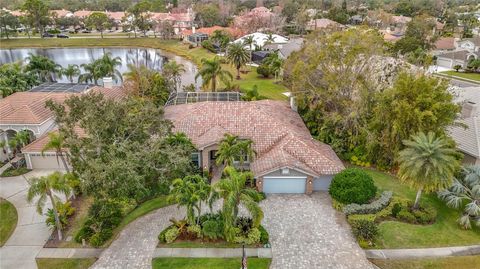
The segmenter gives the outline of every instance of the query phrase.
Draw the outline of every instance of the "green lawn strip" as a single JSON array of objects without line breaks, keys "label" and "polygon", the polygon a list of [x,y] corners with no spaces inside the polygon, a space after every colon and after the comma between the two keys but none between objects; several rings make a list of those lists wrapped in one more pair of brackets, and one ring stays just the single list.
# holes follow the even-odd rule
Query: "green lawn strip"
[{"label": "green lawn strip", "polygon": [[70,259],[56,258],[37,258],[36,261],[38,268],[39,269],[86,269],[90,267],[96,260],[96,258],[74,258]]},{"label": "green lawn strip", "polygon": [[[223,241],[217,242],[212,242],[190,241],[177,241],[168,244],[162,243],[157,246],[160,248],[240,248],[243,246],[240,244],[231,243]],[[255,245],[251,246],[246,245],[245,247],[257,248],[258,246]]]},{"label": "green lawn strip", "polygon": [[452,71],[442,71],[444,72],[440,72],[440,74],[448,75],[449,76],[462,78],[476,81],[480,82],[480,74],[478,73],[468,73]]},{"label": "green lawn strip", "polygon": [[0,176],[3,177],[10,177],[22,175],[27,173],[31,171],[32,170],[25,168],[27,167],[21,167],[17,169],[16,169],[12,167],[8,167]]},{"label": "green lawn strip", "polygon": [[[421,203],[433,205],[437,210],[437,219],[435,223],[431,225],[417,225],[394,221],[385,221],[379,224],[379,237],[376,243],[376,248],[413,248],[436,247],[455,246],[480,244],[480,229],[475,227],[471,230],[464,230],[458,225],[457,220],[462,213],[457,210],[448,208],[444,202],[437,198],[435,194],[422,195]],[[397,196],[414,200],[416,191],[398,181],[395,177],[381,172],[369,169],[364,169],[367,173],[371,175],[380,191],[387,190],[391,190]]]},{"label": "green lawn strip", "polygon": [[[7,40],[3,39],[0,43],[0,48],[4,49],[25,48],[51,48],[56,47],[60,48],[71,47],[141,47],[159,49],[172,53],[190,60],[200,67],[202,58],[211,59],[216,55],[200,47],[190,49],[188,45],[182,43],[177,40],[163,40],[152,38],[93,38],[59,39],[51,38],[53,39],[13,39]],[[284,100],[288,98],[281,93],[288,91],[286,87],[280,84],[275,83],[273,78],[266,79],[258,75],[255,67],[245,67],[251,71],[246,74],[241,74],[241,80],[234,80],[233,83],[239,85],[241,90],[244,91],[252,89],[254,85],[257,85],[259,94],[269,99]],[[228,64],[221,65],[235,76],[237,70]]]},{"label": "green lawn strip", "polygon": [[126,215],[118,227],[113,230],[113,235],[110,240],[106,241],[103,247],[108,247],[114,239],[116,239],[118,235],[128,224],[141,217],[153,211],[163,207],[171,205],[167,200],[167,196],[160,196],[155,198],[154,198],[143,203]]},{"label": "green lawn strip", "polygon": [[[184,269],[236,269],[241,268],[241,257],[237,258],[157,258],[152,261],[153,269],[167,268]],[[249,269],[265,269],[269,268],[272,259],[260,258],[248,258],[247,260]]]},{"label": "green lawn strip", "polygon": [[0,197],[0,247],[4,245],[15,229],[17,224],[18,217],[16,208],[8,201]]},{"label": "green lawn strip", "polygon": [[372,259],[369,260],[382,269],[444,269],[480,269],[480,256],[460,256],[458,257],[434,258],[426,259],[404,260],[380,260]]}]

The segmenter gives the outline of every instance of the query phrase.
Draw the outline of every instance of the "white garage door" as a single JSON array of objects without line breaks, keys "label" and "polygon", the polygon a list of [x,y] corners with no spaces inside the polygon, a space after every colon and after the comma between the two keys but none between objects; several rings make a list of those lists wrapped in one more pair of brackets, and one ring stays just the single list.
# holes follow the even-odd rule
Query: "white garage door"
[{"label": "white garage door", "polygon": [[59,158],[58,163],[56,156],[50,155],[42,156],[39,154],[35,154],[33,157],[31,154],[30,158],[32,165],[32,169],[64,169],[63,165],[61,160]]},{"label": "white garage door", "polygon": [[263,192],[268,193],[306,193],[306,177],[264,177],[263,182]]},{"label": "white garage door", "polygon": [[437,60],[437,65],[441,67],[452,68],[452,64],[451,60],[447,59],[444,59],[440,58],[438,59]]}]

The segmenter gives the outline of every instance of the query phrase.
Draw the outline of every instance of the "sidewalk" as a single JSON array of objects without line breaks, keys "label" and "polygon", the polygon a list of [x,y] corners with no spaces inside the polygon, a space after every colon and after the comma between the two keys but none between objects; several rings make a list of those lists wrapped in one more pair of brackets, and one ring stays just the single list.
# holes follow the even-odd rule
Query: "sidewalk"
[{"label": "sidewalk", "polygon": [[42,248],[38,254],[37,254],[36,258],[91,258],[93,257],[98,258],[104,249],[90,248]]},{"label": "sidewalk", "polygon": [[[156,248],[153,256],[154,258],[163,257],[196,257],[219,258],[242,257],[242,248]],[[272,258],[272,253],[271,248],[245,248],[245,252],[248,257]]]},{"label": "sidewalk", "polygon": [[471,246],[448,247],[438,248],[430,248],[408,249],[395,249],[365,250],[367,258],[376,259],[409,259],[416,258],[439,257],[457,256],[480,255],[480,245],[473,245]]}]

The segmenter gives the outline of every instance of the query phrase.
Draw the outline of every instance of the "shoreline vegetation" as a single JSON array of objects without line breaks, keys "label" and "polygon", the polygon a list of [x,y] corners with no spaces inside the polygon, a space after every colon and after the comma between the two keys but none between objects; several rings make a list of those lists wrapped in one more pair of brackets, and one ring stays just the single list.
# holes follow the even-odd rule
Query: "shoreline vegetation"
[{"label": "shoreline vegetation", "polygon": [[[44,48],[42,49],[53,48],[75,48],[84,47],[93,48],[97,47],[110,48],[129,48],[134,47],[156,49],[164,50],[165,52],[174,54],[191,61],[199,67],[203,58],[210,59],[214,58],[216,55],[200,47],[189,48],[189,46],[178,40],[163,40],[152,38],[95,38],[45,39],[36,38],[28,39],[21,39],[11,39],[7,40],[3,39],[0,43],[0,49]],[[275,83],[274,78],[266,79],[257,74],[256,67],[246,67],[247,73],[242,75],[240,80],[234,80],[233,83],[238,85],[242,92],[252,89],[255,84],[258,88],[258,93],[268,99],[279,100],[287,100],[287,98],[283,93],[289,91],[286,87],[279,83]],[[222,64],[222,68],[235,74],[235,68],[227,64]]]}]

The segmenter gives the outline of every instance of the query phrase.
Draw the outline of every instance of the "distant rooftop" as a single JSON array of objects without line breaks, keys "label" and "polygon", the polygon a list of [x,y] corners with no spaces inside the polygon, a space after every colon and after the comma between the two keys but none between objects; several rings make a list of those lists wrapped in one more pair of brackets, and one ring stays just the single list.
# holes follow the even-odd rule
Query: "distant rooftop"
[{"label": "distant rooftop", "polygon": [[64,83],[48,82],[37,86],[31,89],[30,92],[47,92],[68,93],[81,93],[94,86],[95,85],[89,84],[82,84],[68,83]]},{"label": "distant rooftop", "polygon": [[199,102],[212,101],[241,101],[242,94],[238,92],[178,92],[170,94],[168,101],[165,106],[195,103]]}]

